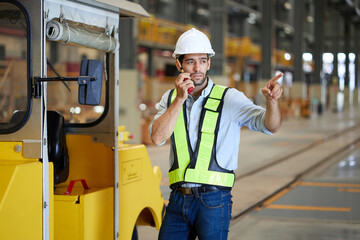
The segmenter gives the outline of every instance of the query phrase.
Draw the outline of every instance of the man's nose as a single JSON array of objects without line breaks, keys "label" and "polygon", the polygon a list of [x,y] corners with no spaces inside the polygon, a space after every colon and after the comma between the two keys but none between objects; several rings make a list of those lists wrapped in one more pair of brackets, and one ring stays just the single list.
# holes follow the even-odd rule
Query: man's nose
[{"label": "man's nose", "polygon": [[196,61],[194,65],[194,70],[193,68],[194,72],[198,72],[200,69],[200,63]]}]

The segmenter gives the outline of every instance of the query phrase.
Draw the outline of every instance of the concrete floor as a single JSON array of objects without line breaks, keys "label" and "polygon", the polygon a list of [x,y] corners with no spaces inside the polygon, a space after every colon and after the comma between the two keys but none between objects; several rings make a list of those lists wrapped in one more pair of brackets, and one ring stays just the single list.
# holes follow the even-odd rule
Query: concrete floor
[{"label": "concrete floor", "polygon": [[[274,224],[268,216],[256,216],[251,214],[235,219],[239,215],[246,213],[260,202],[279,191],[289,184],[298,180],[311,170],[314,170],[317,166],[325,164],[335,157],[348,149],[359,141],[360,135],[360,109],[354,109],[340,113],[325,112],[321,115],[314,114],[310,119],[284,119],[281,130],[273,136],[269,136],[244,129],[241,134],[241,139],[238,164],[236,172],[237,178],[232,192],[233,196],[233,220],[231,225],[229,239],[270,239],[261,237],[256,238],[253,232],[248,232],[249,236],[244,233],[244,229],[251,229],[250,226],[260,226],[256,223]],[[160,147],[148,146],[148,152],[153,165],[160,166],[163,176],[161,189],[165,200],[167,200],[170,192],[168,185],[168,166],[169,144]],[[272,239],[324,239],[317,237],[311,238],[306,236],[306,226],[314,227],[314,223],[302,222],[298,225],[292,221],[282,221],[278,229],[281,235],[284,229],[297,229],[304,234],[297,238],[289,238],[278,235],[273,231],[275,237]],[[139,226],[139,239],[157,239],[157,231],[152,228]],[[352,233],[358,233],[352,227],[345,224],[346,228],[338,227],[342,224],[328,224],[321,222],[320,230],[329,227],[333,229],[339,228]],[[325,238],[329,239],[358,239],[356,238]],[[353,174],[359,178],[359,172],[354,171]],[[265,230],[264,234],[269,231]]]},{"label": "concrete floor", "polygon": [[264,239],[271,240],[295,240],[299,239],[306,240],[331,239],[346,240],[350,240],[360,239],[360,141],[351,148],[337,155],[330,159],[325,163],[306,174],[302,180],[296,183],[291,187],[283,191],[271,200],[265,203],[262,207],[239,219],[233,220],[230,230],[229,239],[260,240]]}]

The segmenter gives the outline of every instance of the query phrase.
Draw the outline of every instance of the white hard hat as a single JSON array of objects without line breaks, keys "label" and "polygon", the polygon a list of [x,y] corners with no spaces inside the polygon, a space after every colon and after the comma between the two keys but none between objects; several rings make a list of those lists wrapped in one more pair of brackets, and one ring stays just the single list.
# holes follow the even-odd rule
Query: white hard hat
[{"label": "white hard hat", "polygon": [[179,38],[176,44],[175,50],[172,55],[175,58],[179,57],[179,55],[188,54],[200,53],[204,53],[209,54],[209,58],[215,55],[215,53],[207,36],[202,32],[194,28],[191,29],[183,33]]}]

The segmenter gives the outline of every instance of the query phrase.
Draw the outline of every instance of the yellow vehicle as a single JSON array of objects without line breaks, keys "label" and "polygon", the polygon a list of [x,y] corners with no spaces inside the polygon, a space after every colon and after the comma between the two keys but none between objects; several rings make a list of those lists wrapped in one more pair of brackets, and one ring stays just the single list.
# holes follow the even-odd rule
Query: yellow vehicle
[{"label": "yellow vehicle", "polygon": [[113,1],[109,0],[0,0],[0,240],[26,239],[31,240],[48,240],[137,239],[136,225],[151,225],[159,229],[164,211],[164,202],[160,189],[161,172],[159,167],[151,165],[145,146],[125,143],[130,137],[124,126],[119,126],[119,87],[126,88],[119,85],[119,34],[128,34],[119,29],[119,17],[148,17],[147,13],[140,5],[122,0]]}]

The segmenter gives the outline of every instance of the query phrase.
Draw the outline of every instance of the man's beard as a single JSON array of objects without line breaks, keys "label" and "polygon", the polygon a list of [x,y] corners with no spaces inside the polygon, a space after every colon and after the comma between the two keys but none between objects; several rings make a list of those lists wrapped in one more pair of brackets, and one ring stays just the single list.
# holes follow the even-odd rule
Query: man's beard
[{"label": "man's beard", "polygon": [[[201,79],[200,83],[195,83],[195,81],[193,81],[194,83],[195,88],[196,86],[200,86],[204,84],[204,83],[207,78],[207,74],[204,75],[202,72],[201,74],[203,75],[202,81]],[[200,73],[196,73],[196,74],[200,74]]]}]

